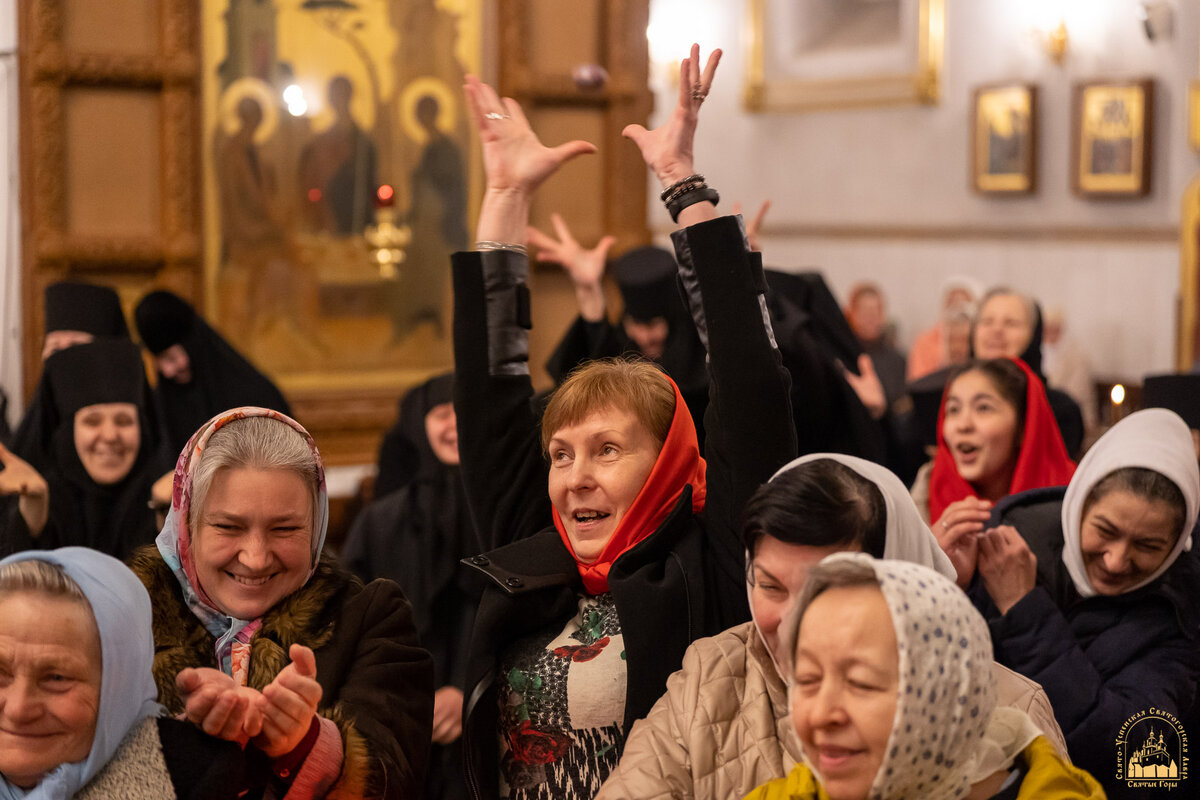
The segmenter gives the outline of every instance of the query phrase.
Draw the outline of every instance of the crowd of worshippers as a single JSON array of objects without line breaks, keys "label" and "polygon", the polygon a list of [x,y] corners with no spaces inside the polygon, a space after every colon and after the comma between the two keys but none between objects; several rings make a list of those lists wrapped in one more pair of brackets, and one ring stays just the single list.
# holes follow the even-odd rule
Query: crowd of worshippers
[{"label": "crowd of worshippers", "polygon": [[[611,239],[585,249],[556,215],[554,236],[527,227],[535,190],[566,161],[595,151],[587,141],[543,146],[516,103],[471,77],[464,86],[487,176],[474,250],[452,256],[455,370],[409,391],[382,446],[375,493],[338,554],[325,550],[329,506],[319,445],[291,415],[280,392],[176,295],[154,291],[136,306],[136,327],[159,372],[152,391],[113,291],[67,282],[47,289],[44,372],[0,470],[0,798],[99,798],[746,798],[805,800],[1158,797],[1151,774],[1187,798],[1186,731],[1198,732],[1200,572],[1190,546],[1200,506],[1195,383],[1186,375],[1147,382],[1159,406],[1127,415],[1084,451],[1080,404],[1045,384],[1040,309],[1018,291],[947,285],[945,314],[904,359],[887,344],[881,292],[856,289],[844,314],[820,275],[767,269],[741,216],[723,216],[693,157],[692,139],[720,57],[694,48],[680,66],[678,103],[660,128],[627,127],[674,218],[673,252],[640,248],[605,266]],[[528,244],[569,273],[580,311],[548,365],[558,388],[541,397],[529,378]],[[624,315],[613,325],[601,284],[606,269],[622,288]],[[1129,721],[1149,716],[1158,722],[1132,735]]]}]

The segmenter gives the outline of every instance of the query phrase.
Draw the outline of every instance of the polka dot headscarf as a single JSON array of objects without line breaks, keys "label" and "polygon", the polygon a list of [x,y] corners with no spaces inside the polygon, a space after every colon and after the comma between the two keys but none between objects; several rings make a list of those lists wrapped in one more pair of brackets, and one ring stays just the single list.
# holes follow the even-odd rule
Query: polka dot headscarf
[{"label": "polka dot headscarf", "polygon": [[[927,567],[907,562],[874,559],[864,554],[838,553],[827,558],[811,571],[805,589],[783,632],[785,652],[793,655],[800,622],[807,607],[817,595],[847,578],[876,581],[890,610],[898,644],[899,683],[896,712],[887,751],[868,796],[872,800],[897,800],[919,796],[924,800],[951,800],[968,795],[971,757],[982,741],[995,705],[992,646],[986,623],[956,584]],[[819,778],[819,772],[805,753],[805,761]],[[787,663],[787,674],[791,679],[794,665]]]}]

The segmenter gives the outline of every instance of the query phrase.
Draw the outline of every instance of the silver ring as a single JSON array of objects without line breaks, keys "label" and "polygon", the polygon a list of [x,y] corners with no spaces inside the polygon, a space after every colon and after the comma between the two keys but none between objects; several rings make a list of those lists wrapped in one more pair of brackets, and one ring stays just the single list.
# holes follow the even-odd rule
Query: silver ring
[{"label": "silver ring", "polygon": [[697,88],[691,92],[691,98],[695,101],[699,102],[703,102],[706,98],[706,93],[702,91]]},{"label": "silver ring", "polygon": [[496,112],[489,112],[484,115],[485,119],[494,120],[498,120],[511,119],[511,115],[503,114]]}]

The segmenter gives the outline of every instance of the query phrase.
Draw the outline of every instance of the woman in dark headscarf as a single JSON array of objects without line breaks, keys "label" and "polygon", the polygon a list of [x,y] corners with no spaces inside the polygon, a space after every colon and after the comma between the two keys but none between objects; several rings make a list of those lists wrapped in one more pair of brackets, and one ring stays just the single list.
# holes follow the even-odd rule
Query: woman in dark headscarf
[{"label": "woman in dark headscarf", "polygon": [[384,577],[398,583],[412,604],[414,621],[422,644],[433,656],[435,676],[433,743],[424,796],[428,798],[466,798],[467,792],[462,773],[461,726],[468,643],[481,590],[459,566],[459,560],[476,553],[481,548],[470,519],[458,463],[457,428],[452,398],[452,375],[446,373],[412,389],[404,398],[397,426],[389,432],[382,449],[376,501],[367,506],[353,524],[342,554],[345,565],[367,582]]},{"label": "woman in dark headscarf", "polygon": [[135,309],[135,321],[140,337],[155,358],[159,379],[154,394],[155,405],[162,420],[169,450],[173,459],[183,448],[192,434],[211,417],[226,409],[241,406],[254,406],[267,408],[291,415],[290,407],[276,386],[201,318],[187,302],[172,293],[159,290],[146,295]]},{"label": "woman in dark headscarf", "polygon": [[[44,477],[41,514],[31,513],[28,505],[6,515],[3,550],[21,550],[36,542],[41,549],[78,544],[122,558],[156,537],[154,518],[147,504],[156,473],[152,430],[145,412],[145,376],[138,348],[129,341],[100,339],[57,352],[46,360],[41,415],[55,424],[50,446],[53,463],[39,474]],[[30,470],[31,466],[6,453],[6,469]]]}]

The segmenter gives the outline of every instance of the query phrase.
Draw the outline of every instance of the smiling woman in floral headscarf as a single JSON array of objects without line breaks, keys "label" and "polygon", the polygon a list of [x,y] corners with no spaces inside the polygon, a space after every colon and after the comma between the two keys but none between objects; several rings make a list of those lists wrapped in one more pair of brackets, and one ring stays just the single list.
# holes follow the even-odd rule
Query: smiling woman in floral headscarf
[{"label": "smiling woman in floral headscarf", "polygon": [[321,556],[327,521],[327,500],[321,458],[310,436],[297,422],[278,412],[248,406],[214,417],[192,437],[177,463],[171,509],[156,545],[137,554],[133,567],[150,591],[154,606],[155,674],[160,700],[171,713],[183,713],[209,733],[244,743],[271,767],[274,794],[293,796],[409,796],[417,792],[427,759],[432,702],[432,679],[429,655],[418,647],[407,601],[393,583],[380,581],[365,586]]},{"label": "smiling woman in floral headscarf", "polygon": [[[1104,794],[1089,775],[1068,765],[1021,710],[996,706],[991,649],[986,623],[952,581],[931,569],[907,562],[876,560],[864,554],[835,554],[814,568],[784,632],[792,719],[804,759],[787,778],[772,781],[747,797],[753,800],[905,800],[951,800],[1008,796],[1022,800],[1052,796],[1061,800],[1098,800]],[[996,795],[1007,787],[1018,787],[1016,793]]]}]

